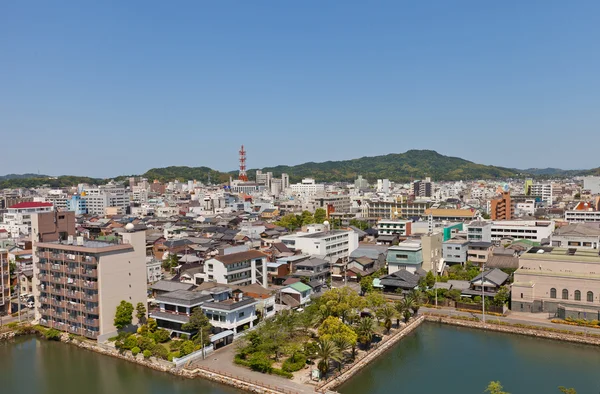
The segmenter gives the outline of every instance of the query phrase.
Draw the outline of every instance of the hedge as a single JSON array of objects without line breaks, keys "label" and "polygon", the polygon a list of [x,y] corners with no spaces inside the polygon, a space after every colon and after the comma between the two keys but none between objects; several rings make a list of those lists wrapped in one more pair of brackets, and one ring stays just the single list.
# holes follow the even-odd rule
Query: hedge
[{"label": "hedge", "polygon": [[137,356],[140,352],[142,350],[138,347],[136,346],[131,349],[133,356]]}]

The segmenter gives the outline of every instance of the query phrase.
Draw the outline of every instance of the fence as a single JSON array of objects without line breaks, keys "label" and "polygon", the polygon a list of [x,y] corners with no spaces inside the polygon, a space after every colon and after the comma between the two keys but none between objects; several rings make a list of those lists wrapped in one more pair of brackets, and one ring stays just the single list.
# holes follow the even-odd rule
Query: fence
[{"label": "fence", "polygon": [[[180,358],[173,358],[173,363],[176,368],[181,368],[189,362],[202,358],[203,351],[201,350],[196,351],[185,356]],[[204,347],[204,356],[208,355],[214,351],[212,343],[211,345]]]},{"label": "fence", "polygon": [[[456,302],[456,308],[459,309],[463,309],[475,311],[480,312],[482,311],[482,307],[481,304],[472,304],[466,303]],[[487,313],[488,312],[503,314],[507,311],[505,306],[486,305],[485,309]]]},{"label": "fence", "polygon": [[260,381],[246,378],[220,371],[214,370],[208,367],[202,366],[190,372],[198,374],[198,371],[202,371],[217,375],[217,377],[225,378],[238,381],[247,385],[251,385],[277,393],[286,394],[299,394],[298,392],[284,388],[273,385],[270,385]]}]

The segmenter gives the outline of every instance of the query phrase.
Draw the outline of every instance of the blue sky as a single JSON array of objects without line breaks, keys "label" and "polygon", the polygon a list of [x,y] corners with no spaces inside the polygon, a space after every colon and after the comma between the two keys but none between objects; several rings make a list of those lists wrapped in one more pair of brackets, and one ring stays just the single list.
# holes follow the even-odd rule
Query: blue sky
[{"label": "blue sky", "polygon": [[597,159],[600,118],[600,54],[598,50],[600,2],[594,1],[355,1],[128,1],[7,1],[0,3],[0,135],[4,143],[0,159],[0,174],[32,172],[102,176],[141,173],[150,168],[172,165],[207,166],[221,170],[235,170],[239,145],[247,146],[249,167],[356,158],[425,148],[481,163],[523,168],[532,167],[592,168],[600,165]]}]

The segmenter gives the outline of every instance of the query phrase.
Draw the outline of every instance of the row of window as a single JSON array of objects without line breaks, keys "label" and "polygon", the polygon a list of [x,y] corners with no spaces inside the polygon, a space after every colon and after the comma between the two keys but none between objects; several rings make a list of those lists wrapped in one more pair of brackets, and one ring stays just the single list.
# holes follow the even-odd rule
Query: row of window
[{"label": "row of window", "polygon": [[[581,293],[579,290],[575,290],[574,295],[574,300],[577,301],[581,301]],[[562,292],[562,299],[564,300],[568,300],[569,298],[569,293],[567,289],[563,289]],[[588,291],[587,294],[587,302],[593,302],[594,298],[594,295],[592,291]],[[550,298],[552,298],[556,299],[557,297],[557,292],[556,288],[551,288],[550,291]]]}]

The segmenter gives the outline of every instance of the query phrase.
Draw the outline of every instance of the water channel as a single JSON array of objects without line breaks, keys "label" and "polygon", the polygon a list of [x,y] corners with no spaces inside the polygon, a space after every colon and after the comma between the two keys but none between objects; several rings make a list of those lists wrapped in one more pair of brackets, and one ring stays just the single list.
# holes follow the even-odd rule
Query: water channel
[{"label": "water channel", "polygon": [[19,339],[13,342],[0,342],[0,393],[15,394],[82,394],[164,394],[232,394],[241,392],[231,388],[200,379],[186,379],[149,369],[126,361],[80,349],[74,346],[29,337]]},{"label": "water channel", "polygon": [[336,390],[343,394],[435,393],[456,394],[482,394],[491,380],[500,380],[505,390],[513,394],[559,394],[558,386],[574,387],[579,394],[600,394],[600,347],[581,345],[523,336],[456,327],[433,323],[425,323],[392,349]]}]

